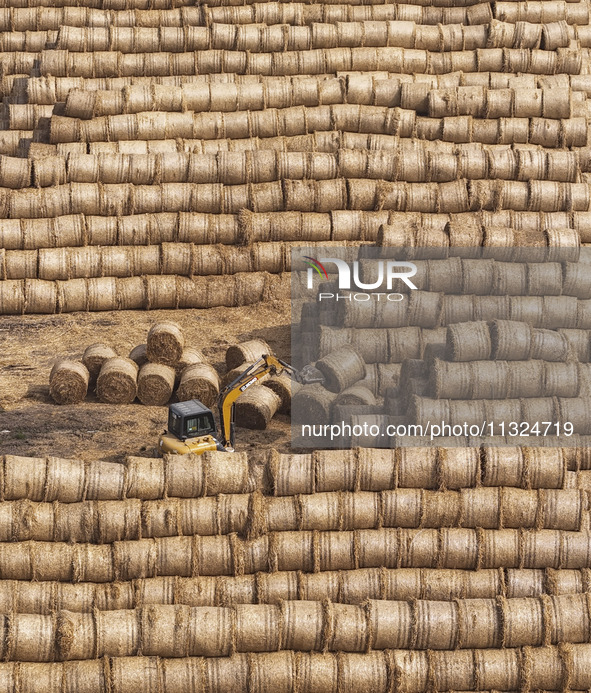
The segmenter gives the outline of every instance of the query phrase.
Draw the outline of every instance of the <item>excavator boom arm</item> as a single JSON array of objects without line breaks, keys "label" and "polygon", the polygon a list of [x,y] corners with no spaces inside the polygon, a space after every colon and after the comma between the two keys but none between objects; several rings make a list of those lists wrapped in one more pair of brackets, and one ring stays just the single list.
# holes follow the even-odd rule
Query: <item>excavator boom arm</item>
[{"label": "excavator boom arm", "polygon": [[269,373],[280,373],[285,370],[293,377],[297,377],[294,369],[287,363],[271,355],[264,355],[258,361],[248,368],[239,376],[222,390],[218,400],[221,434],[221,443],[224,447],[234,449],[234,403],[246,389],[255,384],[263,377]]}]

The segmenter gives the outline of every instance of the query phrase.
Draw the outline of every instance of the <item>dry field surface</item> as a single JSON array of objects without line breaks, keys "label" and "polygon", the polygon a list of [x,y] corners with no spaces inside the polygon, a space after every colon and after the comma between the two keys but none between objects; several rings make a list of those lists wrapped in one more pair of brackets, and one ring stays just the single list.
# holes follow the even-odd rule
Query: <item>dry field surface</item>
[{"label": "dry field surface", "polygon": [[[290,305],[286,301],[263,304],[247,308],[221,308],[200,310],[135,312],[125,311],[48,316],[0,316],[0,448],[5,454],[75,456],[83,460],[102,459],[122,461],[126,455],[155,455],[159,435],[166,425],[167,408],[144,406],[137,401],[130,405],[110,405],[99,402],[91,391],[84,403],[57,407],[49,395],[49,373],[56,356],[80,359],[86,346],[97,341],[112,345],[119,354],[127,356],[133,347],[143,342],[150,326],[158,321],[175,320],[181,324],[187,343],[201,349],[222,375],[225,371],[225,350],[231,344],[255,337],[264,338],[278,356],[290,360]],[[289,418],[277,414],[266,431],[239,429],[236,439],[241,450],[275,447],[284,450],[289,441]]]}]

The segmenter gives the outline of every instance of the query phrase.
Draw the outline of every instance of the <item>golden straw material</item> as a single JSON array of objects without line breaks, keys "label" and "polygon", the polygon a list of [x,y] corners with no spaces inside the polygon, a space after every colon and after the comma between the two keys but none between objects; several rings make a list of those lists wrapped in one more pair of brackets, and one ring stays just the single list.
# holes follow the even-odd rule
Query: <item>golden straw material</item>
[{"label": "golden straw material", "polygon": [[235,345],[229,346],[226,352],[226,366],[229,371],[246,363],[255,362],[264,355],[273,353],[270,347],[263,339],[254,339]]},{"label": "golden straw material", "polygon": [[[116,541],[113,545],[71,544],[60,542],[8,542],[0,545],[0,565],[4,579],[107,582],[135,579],[140,577],[250,574],[271,570],[301,570],[307,572],[379,567],[478,569],[485,568],[558,568],[575,569],[590,568],[589,551],[591,540],[588,531],[447,528],[431,529],[384,528],[379,530],[271,532],[256,539],[243,540],[235,535],[167,537]],[[573,628],[584,627],[583,619],[573,620]],[[562,545],[561,556],[556,547]]]},{"label": "golden straw material", "polygon": [[270,421],[281,405],[281,400],[278,394],[271,389],[262,385],[254,385],[247,389],[236,402],[235,406],[236,414],[236,421],[237,425],[247,428],[263,430],[267,427]]},{"label": "golden straw material", "polygon": [[67,360],[59,360],[52,368],[49,378],[49,390],[51,398],[58,404],[74,404],[82,402],[86,396],[90,377],[86,367],[82,362]]},{"label": "golden straw material", "polygon": [[230,606],[235,604],[274,603],[279,599],[329,600],[347,604],[362,604],[368,599],[385,599],[390,600],[423,599],[446,601],[457,599],[493,599],[505,593],[508,598],[536,597],[545,594],[565,595],[583,593],[588,570],[561,570],[507,569],[505,585],[503,569],[483,569],[477,572],[451,569],[369,568],[348,571],[315,573],[287,572],[264,573],[250,576],[204,576],[192,578],[162,577],[139,579],[133,582],[121,582],[115,594],[108,583],[64,583],[3,580],[0,584],[0,604],[4,612],[50,615],[52,609],[86,613],[95,607],[102,611],[137,608],[141,605],[160,604],[178,604],[190,606]]},{"label": "golden straw material", "polygon": [[[368,687],[377,693],[386,693],[390,688],[391,670],[397,671],[401,686],[419,693],[429,691],[426,672],[433,668],[432,683],[439,690],[457,690],[466,684],[462,681],[480,676],[482,690],[513,691],[516,681],[527,680],[526,691],[540,690],[543,686],[559,691],[564,675],[564,657],[567,650],[571,685],[576,689],[586,690],[590,679],[587,664],[591,647],[585,643],[566,647],[528,648],[525,662],[521,648],[466,650],[433,652],[421,651],[413,653],[413,667],[408,667],[408,650],[384,650],[365,653],[339,652],[322,653],[285,651],[238,654],[223,658],[197,658],[173,656],[169,659],[141,656],[59,662],[41,668],[29,662],[7,662],[0,665],[0,676],[10,691],[18,680],[30,688],[41,685],[49,693],[56,693],[64,680],[68,686],[75,687],[84,679],[90,691],[104,690],[108,682],[115,693],[146,691],[157,676],[163,693],[177,693],[187,681],[192,685],[207,686],[217,693],[246,693],[254,680],[263,683],[270,690],[291,690],[296,683],[304,691],[318,690],[317,681],[324,681],[332,688],[340,680],[345,690],[362,690]],[[104,662],[109,662],[109,673],[105,673]]]},{"label": "golden straw material", "polygon": [[365,363],[357,351],[348,346],[343,346],[324,357],[316,363],[316,367],[321,371],[324,377],[324,387],[331,392],[341,392],[355,383],[359,380],[363,379],[365,375]]},{"label": "golden straw material", "polygon": [[110,346],[99,343],[95,343],[87,347],[84,352],[82,360],[89,372],[90,378],[91,381],[95,381],[105,360],[116,357],[118,355]]},{"label": "golden straw material", "polygon": [[138,366],[133,360],[118,357],[105,360],[98,375],[96,390],[99,400],[106,403],[115,404],[129,404],[134,401],[137,393],[137,384]]},{"label": "golden straw material", "polygon": [[181,328],[177,323],[168,322],[166,323],[158,323],[152,326],[148,332],[146,352],[149,361],[156,363],[161,363],[167,365],[173,365],[179,361],[184,347],[184,339]]},{"label": "golden straw material", "polygon": [[146,363],[139,369],[138,378],[138,387],[137,394],[138,398],[142,404],[156,406],[161,406],[167,403],[173,394],[175,381],[175,372],[173,368],[159,363]]},{"label": "golden straw material", "polygon": [[186,367],[182,372],[177,392],[178,401],[185,401],[193,399],[199,400],[207,407],[211,408],[215,405],[220,388],[219,376],[213,367],[207,363],[196,363]]}]

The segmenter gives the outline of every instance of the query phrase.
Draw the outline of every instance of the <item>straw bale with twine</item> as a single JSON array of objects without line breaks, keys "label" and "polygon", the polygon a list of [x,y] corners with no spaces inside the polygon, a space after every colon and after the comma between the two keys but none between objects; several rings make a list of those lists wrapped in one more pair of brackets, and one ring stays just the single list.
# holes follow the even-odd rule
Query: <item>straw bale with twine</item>
[{"label": "straw bale with twine", "polygon": [[281,400],[278,394],[269,388],[262,385],[254,385],[246,390],[236,402],[235,406],[236,412],[236,421],[238,425],[248,428],[263,430],[267,427],[270,421],[281,405]]},{"label": "straw bale with twine", "polygon": [[451,360],[459,362],[466,361],[475,361],[484,360],[490,358],[492,347],[490,334],[488,325],[484,322],[469,322],[453,324],[447,327],[446,346],[446,353]]},{"label": "straw bale with twine", "polygon": [[90,377],[89,373],[85,365],[81,362],[69,360],[60,360],[52,367],[49,378],[49,393],[53,400],[58,404],[75,404],[83,401],[87,393]]},{"label": "straw bale with twine", "polygon": [[280,400],[280,404],[278,409],[278,413],[287,414],[291,411],[291,401],[293,394],[299,390],[301,386],[286,373],[282,373],[279,375],[271,376],[263,381],[262,385],[269,388],[279,396]]},{"label": "straw bale with twine", "polygon": [[134,401],[137,393],[137,386],[138,366],[133,360],[118,357],[105,360],[97,378],[96,390],[98,399],[102,402],[113,404],[129,404]]},{"label": "straw bale with twine", "polygon": [[138,398],[142,404],[154,406],[161,406],[167,403],[170,399],[174,390],[175,380],[175,372],[174,368],[158,363],[146,363],[140,368],[138,376],[138,387],[137,394]]},{"label": "straw bale with twine", "polygon": [[91,382],[95,382],[101,369],[103,364],[107,359],[116,357],[118,355],[110,346],[99,343],[95,343],[86,348],[83,355],[82,361],[88,370]]},{"label": "straw bale with twine", "polygon": [[215,405],[220,388],[219,376],[213,367],[207,363],[195,363],[184,369],[181,375],[180,382],[177,390],[177,394],[179,401],[185,401],[193,399],[199,400],[207,407],[211,408]]},{"label": "straw bale with twine", "polygon": [[305,385],[296,392],[292,398],[292,421],[295,423],[308,423],[312,421],[319,424],[326,424],[330,423],[331,415],[331,408],[336,397],[336,394],[317,384]]},{"label": "straw bale with twine", "polygon": [[332,352],[318,361],[315,366],[321,371],[325,378],[324,387],[332,392],[340,392],[365,377],[365,363],[357,351],[350,347],[343,347]]},{"label": "straw bale with twine", "polygon": [[254,362],[266,354],[271,354],[272,351],[268,344],[262,339],[253,339],[237,345],[233,345],[229,346],[226,352],[226,365],[229,371],[248,362]]},{"label": "straw bale with twine", "polygon": [[150,361],[156,363],[161,363],[167,365],[174,365],[180,360],[185,344],[183,335],[180,326],[176,323],[169,322],[154,324],[148,332],[147,341],[147,356]]},{"label": "straw bale with twine", "polygon": [[[335,681],[340,681],[346,690],[361,690],[369,685],[376,692],[385,693],[393,670],[401,686],[423,693],[427,690],[427,671],[433,669],[432,683],[438,690],[458,688],[464,680],[479,677],[484,690],[493,689],[507,690],[518,681],[527,681],[529,686],[551,685],[557,691],[567,675],[570,685],[585,690],[589,678],[585,664],[590,648],[587,644],[530,649],[525,657],[520,649],[484,649],[473,651],[417,651],[413,656],[414,667],[408,668],[408,650],[371,651],[366,653],[340,652],[317,653],[288,651],[235,654],[220,667],[219,658],[192,658],[188,657],[164,659],[140,656],[110,658],[109,682],[117,693],[125,688],[131,693],[146,691],[156,675],[160,679],[163,693],[173,693],[181,689],[187,680],[199,685],[214,685],[216,690],[230,690],[245,693],[254,680],[272,690],[290,690],[297,678],[306,689],[313,689],[316,681],[328,681],[327,686],[333,686]],[[39,668],[36,664],[7,662],[1,665],[0,674],[11,690],[18,680],[29,688],[39,685],[52,693],[58,690],[52,682],[65,680],[71,686],[82,679],[97,690],[105,687],[106,680],[103,660],[54,662],[48,667]],[[502,662],[502,674],[498,674],[498,662]]]}]

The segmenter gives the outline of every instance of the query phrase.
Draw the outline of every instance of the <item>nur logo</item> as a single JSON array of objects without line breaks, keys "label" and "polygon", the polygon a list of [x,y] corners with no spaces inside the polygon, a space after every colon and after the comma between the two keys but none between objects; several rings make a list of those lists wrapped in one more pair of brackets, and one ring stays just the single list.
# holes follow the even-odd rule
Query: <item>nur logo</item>
[{"label": "nur logo", "polygon": [[307,288],[312,290],[314,273],[319,274],[322,279],[330,280],[325,265],[331,263],[336,266],[338,277],[338,290],[369,290],[373,291],[382,288],[385,282],[385,289],[391,292],[395,279],[403,282],[412,290],[418,289],[410,279],[418,272],[415,263],[392,260],[367,260],[365,264],[372,262],[377,268],[377,280],[367,283],[360,280],[360,268],[358,260],[350,263],[338,258],[322,258],[318,259],[308,256],[302,256],[303,262],[309,266],[307,273]]}]

